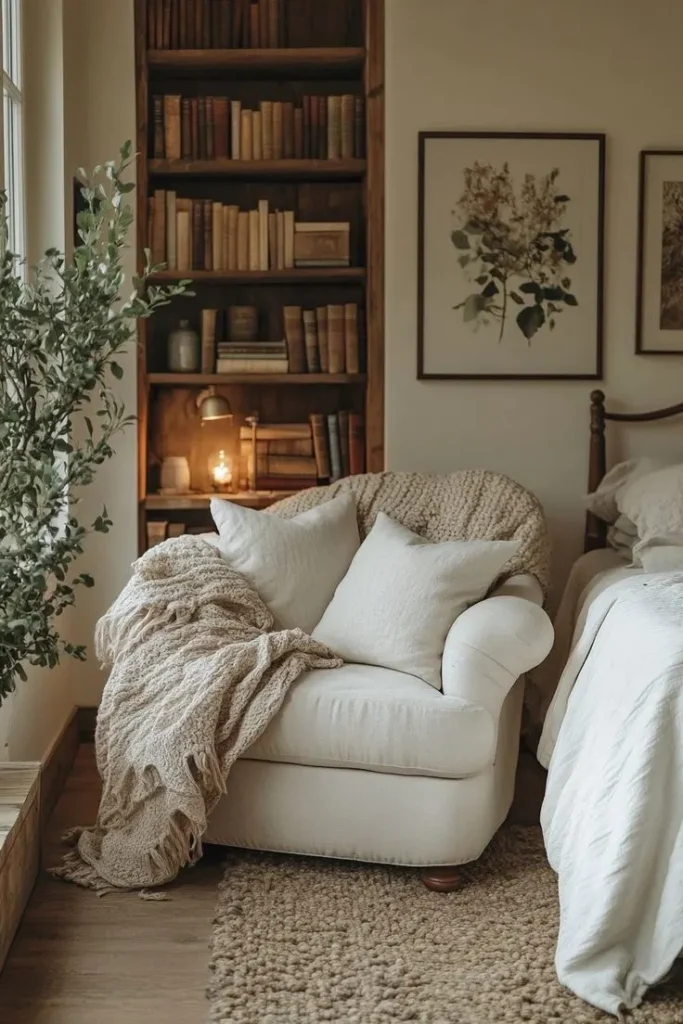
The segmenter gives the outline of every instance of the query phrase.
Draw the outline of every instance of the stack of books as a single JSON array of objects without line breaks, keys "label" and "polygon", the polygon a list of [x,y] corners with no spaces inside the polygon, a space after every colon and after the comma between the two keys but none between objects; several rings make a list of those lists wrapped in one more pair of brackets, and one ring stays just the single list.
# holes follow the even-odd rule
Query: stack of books
[{"label": "stack of books", "polygon": [[284,306],[284,332],[288,351],[289,371],[293,373],[304,373],[359,374],[361,367],[360,359],[362,328],[361,310],[356,303],[322,305],[312,310],[304,310],[299,306]]},{"label": "stack of books", "polygon": [[272,48],[279,48],[287,44],[286,0],[147,0],[147,45],[151,49]]},{"label": "stack of books", "polygon": [[171,160],[188,159],[278,160],[283,159],[349,159],[364,157],[365,148],[364,97],[352,94],[332,95],[305,95],[300,106],[288,101],[261,101],[258,109],[243,108],[241,101],[222,96],[183,97],[177,94],[154,96],[153,101],[154,132],[152,154],[154,158]]},{"label": "stack of books", "polygon": [[318,481],[318,468],[315,456],[311,423],[300,423],[258,424],[256,428],[256,454],[253,450],[253,435],[251,426],[243,426],[240,430],[240,484],[246,489],[250,480],[255,480],[256,490],[296,490],[316,485]]},{"label": "stack of books", "polygon": [[219,341],[216,346],[216,356],[215,372],[222,374],[286,374],[289,369],[286,341],[276,342],[261,341],[249,342],[241,342]]}]

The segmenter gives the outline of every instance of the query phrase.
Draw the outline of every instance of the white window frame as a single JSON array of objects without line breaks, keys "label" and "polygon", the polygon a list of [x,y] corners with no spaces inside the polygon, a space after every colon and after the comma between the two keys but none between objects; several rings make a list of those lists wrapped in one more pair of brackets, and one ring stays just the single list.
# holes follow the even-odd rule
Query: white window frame
[{"label": "white window frame", "polygon": [[2,0],[0,11],[0,53],[2,57],[2,101],[0,105],[0,186],[7,191],[8,244],[11,251],[22,256],[26,256],[26,224],[25,161],[24,157],[25,135],[22,46],[23,42],[22,0]]}]

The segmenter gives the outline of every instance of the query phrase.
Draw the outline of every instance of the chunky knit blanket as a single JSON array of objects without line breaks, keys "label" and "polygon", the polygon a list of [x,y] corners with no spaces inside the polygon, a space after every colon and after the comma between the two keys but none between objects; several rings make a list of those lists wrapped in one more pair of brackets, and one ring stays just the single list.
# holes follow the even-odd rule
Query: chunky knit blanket
[{"label": "chunky knit blanket", "polygon": [[386,472],[348,477],[331,486],[308,489],[271,507],[267,512],[289,518],[311,508],[349,488],[356,496],[360,534],[362,539],[371,528],[380,510],[420,535],[437,542],[474,539],[487,540],[518,540],[519,548],[516,554],[505,566],[503,577],[527,573],[537,578],[545,594],[548,588],[550,551],[546,523],[540,503],[529,491],[505,476],[482,470],[464,470],[445,475],[398,472]]},{"label": "chunky knit blanket", "polygon": [[225,563],[216,550],[197,538],[189,536],[157,545],[134,564],[131,580],[97,627],[96,650],[102,663],[113,667],[105,688],[97,719],[96,742],[98,768],[104,784],[96,826],[72,834],[77,843],[54,874],[103,893],[112,888],[137,889],[162,885],[175,877],[181,867],[198,859],[208,816],[223,792],[231,766],[261,734],[280,707],[291,683],[307,669],[337,667],[341,661],[299,629],[271,632],[273,618],[255,591]]}]

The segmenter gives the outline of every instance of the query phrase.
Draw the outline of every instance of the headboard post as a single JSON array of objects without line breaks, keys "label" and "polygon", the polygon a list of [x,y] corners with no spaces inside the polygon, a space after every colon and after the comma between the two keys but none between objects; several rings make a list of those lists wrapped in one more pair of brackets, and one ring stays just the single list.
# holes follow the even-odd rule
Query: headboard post
[{"label": "headboard post", "polygon": [[[594,390],[590,396],[590,437],[588,487],[589,493],[595,491],[606,473],[605,413],[605,394],[600,390]],[[604,547],[606,534],[606,524],[588,511],[586,515],[585,538],[584,546],[586,551],[596,548]]]}]

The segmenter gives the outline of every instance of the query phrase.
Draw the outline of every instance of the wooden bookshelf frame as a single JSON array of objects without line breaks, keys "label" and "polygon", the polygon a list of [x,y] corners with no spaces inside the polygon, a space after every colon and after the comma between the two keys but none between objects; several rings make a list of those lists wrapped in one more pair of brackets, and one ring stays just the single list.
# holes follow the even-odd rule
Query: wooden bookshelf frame
[{"label": "wooden bookshelf frame", "polygon": [[[135,0],[136,117],[137,121],[137,271],[144,269],[149,196],[155,183],[170,179],[302,182],[360,182],[362,194],[366,260],[363,267],[250,272],[164,272],[154,275],[154,284],[188,278],[202,288],[213,285],[222,287],[285,286],[302,290],[296,301],[305,306],[310,285],[362,288],[366,323],[366,372],[361,374],[243,375],[199,374],[182,375],[147,371],[148,321],[138,323],[138,467],[139,551],[145,550],[147,512],[172,507],[159,500],[161,496],[147,494],[150,393],[213,384],[223,388],[247,388],[250,395],[262,388],[271,393],[316,388],[362,390],[365,420],[367,472],[377,472],[384,468],[384,14],[385,0],[362,0],[364,46],[305,47],[255,50],[245,49],[165,50],[147,49],[147,0]],[[366,156],[364,160],[202,161],[158,161],[148,157],[148,118],[151,76],[156,74],[179,79],[225,78],[248,80],[349,79],[362,84],[366,118]],[[177,508],[204,508],[208,500],[203,494],[180,499]],[[255,498],[254,508],[273,502],[271,493]]]}]

